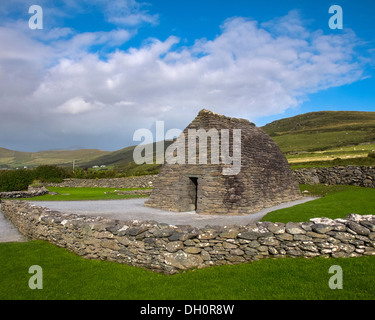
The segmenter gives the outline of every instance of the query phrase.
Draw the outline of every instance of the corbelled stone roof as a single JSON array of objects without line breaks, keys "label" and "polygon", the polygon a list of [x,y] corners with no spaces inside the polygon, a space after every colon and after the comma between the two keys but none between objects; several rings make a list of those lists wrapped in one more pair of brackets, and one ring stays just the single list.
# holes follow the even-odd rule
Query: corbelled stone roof
[{"label": "corbelled stone roof", "polygon": [[[277,204],[298,199],[301,195],[297,181],[291,171],[285,156],[274,141],[260,128],[246,119],[232,118],[203,109],[192,122],[188,125],[180,136],[169,148],[177,148],[182,145],[189,146],[188,134],[193,130],[205,129],[207,133],[210,129],[216,129],[219,135],[220,147],[220,159],[223,160],[223,129],[229,129],[229,156],[234,157],[237,151],[240,158],[240,170],[232,174],[225,174],[224,168],[231,168],[230,164],[222,162],[218,163],[210,161],[204,164],[187,162],[171,164],[165,163],[160,172],[152,193],[145,205],[175,211],[190,211],[194,210],[199,213],[218,214],[245,214],[252,213]],[[211,154],[211,145],[207,142],[207,159]],[[235,131],[240,132],[240,141],[235,139]],[[199,149],[197,145],[196,150],[198,159]]]}]

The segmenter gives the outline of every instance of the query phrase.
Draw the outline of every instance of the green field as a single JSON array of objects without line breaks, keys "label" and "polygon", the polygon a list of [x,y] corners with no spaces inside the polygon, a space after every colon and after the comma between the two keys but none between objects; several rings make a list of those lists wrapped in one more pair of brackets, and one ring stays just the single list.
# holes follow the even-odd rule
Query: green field
[{"label": "green field", "polygon": [[40,165],[55,165],[55,164],[72,166],[74,159],[76,162],[76,166],[80,165],[80,163],[90,161],[99,157],[110,153],[111,152],[94,149],[68,150],[55,150],[51,151],[29,152],[16,151],[3,148],[0,147],[0,165],[7,166],[11,168],[15,168],[17,167],[22,168],[25,166],[32,167],[36,167]]},{"label": "green field", "polygon": [[[32,241],[24,243],[0,243],[0,258],[2,262],[0,272],[0,299],[46,299],[50,300],[81,299],[100,299],[161,300],[165,299],[174,300],[216,300],[283,299],[333,300],[346,299],[375,299],[375,289],[374,256],[351,258],[331,259],[319,258],[309,259],[297,258],[269,259],[238,265],[213,267],[181,273],[170,276],[153,273],[149,271],[112,262],[91,260],[86,260],[64,249],[42,241]],[[40,265],[43,271],[43,289],[30,290],[28,283],[31,276],[27,271],[31,265]],[[331,265],[339,265],[343,271],[343,290],[333,290],[329,288],[328,281],[332,275],[328,272]]]},{"label": "green field", "polygon": [[[48,243],[36,240],[22,243],[0,243],[0,299],[129,299],[156,300],[163,299],[180,300],[263,299],[352,300],[375,300],[375,256],[339,259],[329,258],[304,259],[300,258],[266,259],[246,264],[220,266],[190,271],[168,276],[129,266],[106,261],[86,260],[64,249]],[[311,166],[350,165],[375,165],[374,158],[366,157],[375,147],[375,112],[315,112],[276,121],[263,127],[286,155],[293,168]],[[301,191],[308,190],[310,195],[321,196],[316,200],[267,214],[262,220],[275,222],[306,221],[313,217],[344,218],[350,213],[365,214],[375,214],[375,189],[349,186],[300,185]],[[96,150],[56,151],[37,153],[24,153],[0,148],[0,166],[11,167],[27,165],[54,164],[69,165],[75,159],[77,166],[107,165],[127,175],[155,173],[161,165],[150,165],[136,166],[132,160],[133,146],[112,152]],[[48,188],[60,194],[33,198],[33,200],[87,200],[120,199],[140,196],[116,195],[113,188]],[[31,265],[40,265],[43,269],[43,290],[31,290],[28,286],[30,275],[27,271]],[[327,272],[332,265],[340,265],[343,270],[343,290],[331,290],[327,283],[332,275]]]},{"label": "green field", "polygon": [[331,186],[319,185],[300,185],[301,191],[307,190],[311,196],[321,196],[323,197],[303,204],[294,206],[290,208],[278,210],[271,212],[262,218],[262,221],[281,222],[287,223],[288,221],[299,222],[309,221],[310,218],[321,217],[325,217],[333,219],[338,218],[345,218],[348,214],[353,213],[364,215],[372,214],[375,215],[375,189],[354,186],[338,185]]},{"label": "green field", "polygon": [[[309,259],[297,258],[267,259],[239,265],[213,267],[185,272],[168,276],[137,268],[106,261],[86,260],[64,249],[42,241],[31,241],[23,243],[0,243],[0,299],[93,299],[192,300],[199,299],[210,300],[233,299],[237,300],[260,299],[278,299],[287,300],[292,299],[327,300],[375,300],[375,275],[374,270],[375,256],[333,259],[319,258]],[[300,185],[301,190],[309,190],[311,195],[321,196],[322,198],[290,208],[272,212],[266,215],[262,220],[279,222],[298,221],[306,221],[314,217],[328,217],[332,218],[345,217],[348,213],[373,214],[375,210],[375,189],[349,186]],[[43,290],[31,290],[28,286],[29,277],[28,268],[32,265],[40,265],[43,270]],[[339,265],[343,271],[343,290],[331,290],[327,284],[331,276],[328,272],[331,265]],[[84,187],[80,193],[90,193]]]},{"label": "green field", "polygon": [[297,152],[326,150],[328,148],[335,148],[350,145],[354,145],[367,142],[369,138],[375,139],[375,134],[370,136],[367,131],[339,131],[337,132],[319,132],[299,133],[287,134],[280,136],[274,136],[273,139],[278,145],[283,152],[287,154],[293,152]]},{"label": "green field", "polygon": [[[294,168],[299,167],[340,165],[375,165],[375,160],[367,157],[369,152],[375,149],[375,112],[327,111],[301,114],[294,117],[278,120],[266,125],[262,128],[278,145]],[[335,163],[330,163],[333,159]]]}]

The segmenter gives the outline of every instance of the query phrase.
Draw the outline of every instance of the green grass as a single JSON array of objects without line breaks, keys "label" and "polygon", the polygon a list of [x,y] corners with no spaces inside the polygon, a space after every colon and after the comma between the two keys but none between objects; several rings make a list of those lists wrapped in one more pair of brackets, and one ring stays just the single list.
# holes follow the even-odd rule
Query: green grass
[{"label": "green grass", "polygon": [[[33,197],[32,200],[39,201],[67,201],[90,200],[110,200],[119,199],[134,198],[145,197],[142,195],[119,195],[114,192],[114,190],[127,191],[133,190],[146,189],[146,188],[89,188],[81,187],[83,188],[57,187],[48,187],[49,192],[58,192],[58,195],[50,195],[48,194],[43,196]],[[26,198],[28,199],[23,200],[30,200],[30,198]],[[105,192],[111,192],[106,194]]]},{"label": "green grass", "polygon": [[292,170],[293,170],[301,168],[322,167],[345,166],[375,166],[375,158],[365,157],[361,157],[357,158],[351,158],[345,159],[337,158],[332,160],[320,161],[310,161],[296,162],[290,163],[290,166]]},{"label": "green grass", "polygon": [[283,222],[285,223],[290,221],[299,222],[309,221],[310,218],[321,217],[325,217],[333,219],[338,218],[344,218],[351,213],[355,213],[364,215],[369,214],[375,214],[375,189],[371,188],[366,188],[354,186],[340,185],[327,186],[323,185],[300,185],[301,191],[307,190],[310,191],[309,195],[323,197],[303,204],[294,206],[290,208],[282,209],[271,212],[264,216],[260,221]]},{"label": "green grass", "polygon": [[[314,156],[315,151],[336,150],[325,155],[344,158],[348,155],[353,155],[353,152],[345,153],[342,149],[349,148],[357,154],[361,154],[360,149],[366,149],[363,145],[357,146],[360,144],[374,144],[375,138],[375,112],[332,111],[322,111],[318,112],[312,112],[278,120],[268,124],[261,128],[270,135],[290,160],[294,160],[293,154],[298,153],[310,153]],[[301,154],[296,156],[303,158],[306,156]],[[363,151],[361,157],[365,156]]]},{"label": "green grass", "polygon": [[353,165],[360,166],[375,166],[375,158],[367,156],[375,149],[375,144],[369,144],[342,147],[338,148],[333,148],[322,151],[307,152],[305,151],[286,155],[288,161],[292,169],[307,167],[320,167],[343,166]]},{"label": "green grass", "polygon": [[[0,243],[0,258],[2,262],[0,270],[0,299],[64,299],[125,299],[136,300],[140,299],[151,300],[157,299],[182,300],[205,299],[209,300],[236,299],[311,299],[315,300],[324,299],[375,299],[375,275],[374,271],[375,256],[366,257],[335,259],[314,258],[309,260],[301,258],[267,259],[250,263],[238,265],[212,267],[168,276],[137,268],[112,262],[92,260],[86,260],[64,249],[42,241],[31,241],[24,243]],[[27,271],[31,265],[40,265],[43,270],[43,290],[32,290],[27,286],[31,275]],[[333,275],[327,272],[332,265],[339,265],[343,270],[343,290],[331,290],[328,285],[329,278]]]},{"label": "green grass", "polygon": [[334,131],[332,132],[299,133],[288,134],[272,137],[272,138],[284,153],[307,151],[311,151],[326,150],[324,149],[363,143],[374,140],[375,138],[375,134],[364,131]]},{"label": "green grass", "polygon": [[[171,300],[228,300],[273,299],[292,300],[296,299],[353,300],[375,299],[375,275],[374,270],[375,256],[335,259],[316,258],[312,259],[295,258],[267,259],[245,264],[220,266],[190,271],[169,276],[142,269],[107,261],[87,260],[67,250],[43,241],[36,240],[23,243],[0,243],[0,299],[88,299]],[[324,216],[332,218],[345,217],[348,213],[373,214],[375,210],[375,189],[340,185],[333,186],[315,185],[300,185],[301,190],[309,190],[311,195],[324,196],[323,198],[290,208],[269,213],[262,220],[283,222],[294,221],[307,221],[311,218]],[[31,276],[28,272],[30,265],[40,265],[43,270],[43,290],[29,290],[28,283]],[[339,265],[343,270],[343,290],[331,290],[327,284],[331,276],[328,271],[332,265]]]}]

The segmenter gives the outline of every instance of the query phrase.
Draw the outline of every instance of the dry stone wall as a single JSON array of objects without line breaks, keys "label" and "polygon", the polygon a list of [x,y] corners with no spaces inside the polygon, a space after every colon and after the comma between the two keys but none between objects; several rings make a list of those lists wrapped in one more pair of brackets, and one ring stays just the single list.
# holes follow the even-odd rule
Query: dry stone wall
[{"label": "dry stone wall", "polygon": [[[297,169],[292,171],[300,184],[331,184],[329,185],[339,184],[354,185],[358,186],[375,188],[375,167],[357,166],[335,166],[337,167],[319,168],[305,168]],[[67,187],[95,187],[118,188],[144,188],[153,187],[158,178],[158,175],[147,175],[149,176],[144,176],[125,178],[101,179],[66,179],[61,183],[52,183],[46,184],[46,186]]]},{"label": "dry stone wall", "polygon": [[62,213],[33,205],[25,201],[7,200],[0,205],[2,210],[22,234],[33,239],[45,240],[68,249],[85,258],[108,260],[170,274],[189,269],[206,267],[215,265],[243,263],[264,258],[301,257],[311,258],[319,256],[330,257],[356,257],[366,255],[375,255],[375,215],[362,216],[353,213],[345,219],[336,219],[318,218],[302,223],[281,223],[259,222],[242,226],[208,226],[204,228],[197,228],[185,225],[176,226],[150,221],[123,221],[99,217],[82,216]]},{"label": "dry stone wall", "polygon": [[293,171],[297,179],[300,184],[322,184],[337,185],[335,184],[351,185],[375,188],[375,167],[355,166],[335,166],[337,167],[319,168],[302,168]]},{"label": "dry stone wall", "polygon": [[98,179],[78,179],[74,178],[70,179],[66,179],[61,183],[46,183],[45,186],[58,187],[91,187],[114,188],[152,188],[158,176],[159,175],[148,175],[146,176],[142,176],[123,178]]},{"label": "dry stone wall", "polygon": [[4,192],[0,192],[0,199],[10,199],[24,198],[28,198],[45,195],[46,194],[49,192],[45,187],[37,188],[33,188],[29,187],[27,191],[18,191]]}]

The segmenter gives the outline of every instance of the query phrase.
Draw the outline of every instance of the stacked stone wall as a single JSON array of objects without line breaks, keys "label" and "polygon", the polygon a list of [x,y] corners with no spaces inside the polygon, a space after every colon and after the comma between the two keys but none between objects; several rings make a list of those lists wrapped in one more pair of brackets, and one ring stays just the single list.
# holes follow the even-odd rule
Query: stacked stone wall
[{"label": "stacked stone wall", "polygon": [[108,260],[170,274],[189,269],[228,264],[237,264],[267,258],[298,257],[310,258],[319,256],[328,257],[355,257],[367,255],[375,255],[375,215],[363,216],[352,214],[343,219],[314,218],[307,222],[295,223],[291,222],[287,223],[258,222],[244,226],[208,226],[204,228],[198,228],[185,225],[176,226],[150,221],[124,221],[105,218],[66,214],[33,205],[25,201],[7,200],[1,204],[1,209],[22,234],[30,238],[44,240],[65,248],[85,258]]},{"label": "stacked stone wall", "polygon": [[123,178],[97,179],[78,179],[74,178],[70,179],[66,179],[61,183],[46,183],[45,186],[58,187],[91,187],[114,188],[152,188],[155,182],[159,175],[145,175],[147,176],[142,176]]},{"label": "stacked stone wall", "polygon": [[359,166],[338,166],[334,167],[329,167],[325,168],[321,167],[313,168],[302,168],[293,171],[297,179],[300,184],[317,184],[340,185],[352,185],[364,187],[368,187],[375,188],[375,167]]},{"label": "stacked stone wall", "polygon": [[[320,167],[296,169],[292,171],[300,184],[327,184],[332,185],[339,184],[352,185],[375,188],[375,167],[363,166],[337,166],[324,168]],[[158,175],[147,175],[149,176],[144,176],[125,178],[101,179],[67,179],[60,183],[47,183],[46,186],[65,187],[94,187],[117,188],[144,188],[153,187],[158,178]],[[207,188],[207,192],[213,192],[214,190]]]},{"label": "stacked stone wall", "polygon": [[28,198],[45,195],[49,192],[45,187],[37,188],[35,188],[29,187],[27,191],[16,191],[4,192],[0,192],[0,199],[11,199],[24,198]]}]

